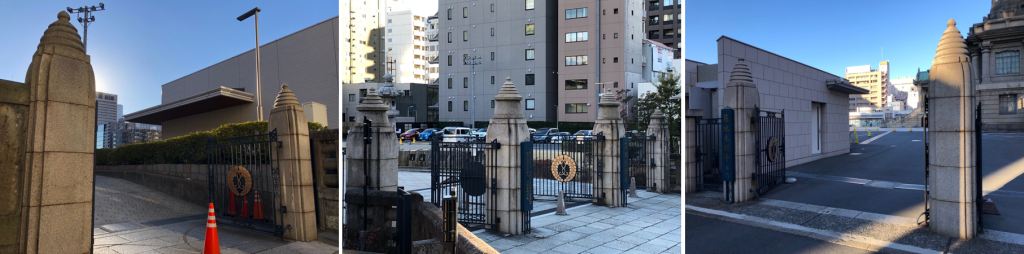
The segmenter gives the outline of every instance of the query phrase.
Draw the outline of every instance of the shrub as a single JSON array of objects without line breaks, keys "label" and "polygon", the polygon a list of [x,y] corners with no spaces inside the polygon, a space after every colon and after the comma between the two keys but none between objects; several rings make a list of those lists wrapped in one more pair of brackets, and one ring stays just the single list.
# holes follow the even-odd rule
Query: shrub
[{"label": "shrub", "polygon": [[198,164],[207,162],[206,153],[208,139],[219,139],[248,136],[267,132],[267,121],[251,121],[250,122],[225,124],[213,130],[193,133],[186,135],[169,139],[157,141],[125,145],[116,148],[96,150],[96,165],[164,164],[186,164],[191,163]]}]

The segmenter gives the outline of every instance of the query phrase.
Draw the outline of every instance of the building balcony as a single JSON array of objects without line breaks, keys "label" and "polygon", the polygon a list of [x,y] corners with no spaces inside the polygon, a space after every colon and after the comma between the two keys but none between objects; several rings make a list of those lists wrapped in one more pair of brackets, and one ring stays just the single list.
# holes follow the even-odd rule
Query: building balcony
[{"label": "building balcony", "polygon": [[656,34],[652,35],[649,35],[648,39],[660,39],[661,37],[660,35]]},{"label": "building balcony", "polygon": [[660,6],[661,5],[648,5],[648,10],[650,11],[657,10],[661,9]]},{"label": "building balcony", "polygon": [[648,25],[657,25],[661,23],[657,20],[649,20],[648,23]]}]

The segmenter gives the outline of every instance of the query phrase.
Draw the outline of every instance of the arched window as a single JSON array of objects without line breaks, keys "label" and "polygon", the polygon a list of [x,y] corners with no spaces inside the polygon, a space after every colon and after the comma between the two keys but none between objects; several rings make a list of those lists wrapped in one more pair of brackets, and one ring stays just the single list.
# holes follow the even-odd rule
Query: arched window
[{"label": "arched window", "polygon": [[1020,72],[1020,52],[1016,50],[1011,51],[1006,51],[1000,52],[996,54],[995,62],[996,74],[1015,74]]}]

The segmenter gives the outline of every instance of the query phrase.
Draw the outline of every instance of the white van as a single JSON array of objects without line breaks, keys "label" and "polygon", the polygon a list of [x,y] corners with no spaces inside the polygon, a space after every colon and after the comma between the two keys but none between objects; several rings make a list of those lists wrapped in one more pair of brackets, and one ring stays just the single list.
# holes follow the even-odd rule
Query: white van
[{"label": "white van", "polygon": [[442,135],[443,139],[442,142],[467,142],[475,138],[470,134],[472,129],[464,127],[447,127],[442,130]]}]

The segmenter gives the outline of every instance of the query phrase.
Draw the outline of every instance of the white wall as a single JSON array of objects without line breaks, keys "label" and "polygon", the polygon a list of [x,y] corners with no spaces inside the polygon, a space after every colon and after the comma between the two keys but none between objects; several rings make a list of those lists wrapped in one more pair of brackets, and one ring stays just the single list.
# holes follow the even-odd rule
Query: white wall
[{"label": "white wall", "polygon": [[[729,79],[730,74],[740,58],[744,58],[760,93],[760,109],[770,111],[785,111],[786,155],[787,166],[793,166],[815,160],[849,152],[849,94],[828,90],[825,85],[827,80],[838,80],[842,78],[778,55],[723,36],[718,41],[718,55],[719,65],[718,69],[719,91],[723,91]],[[825,103],[825,132],[822,136],[822,154],[811,155],[811,121],[812,102]],[[717,94],[720,109],[723,94]]]}]

